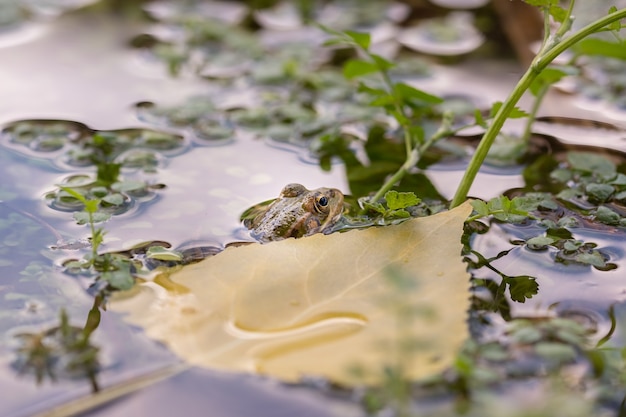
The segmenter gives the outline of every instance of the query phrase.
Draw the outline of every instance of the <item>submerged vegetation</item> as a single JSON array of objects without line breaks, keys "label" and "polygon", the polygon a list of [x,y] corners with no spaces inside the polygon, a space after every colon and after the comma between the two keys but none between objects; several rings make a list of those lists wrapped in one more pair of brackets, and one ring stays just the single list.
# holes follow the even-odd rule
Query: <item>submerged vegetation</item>
[{"label": "submerged vegetation", "polygon": [[[574,27],[574,0],[562,7],[557,0],[525,0],[543,14],[544,36],[535,58],[504,101],[484,105],[420,87],[419,79],[431,76],[428,62],[412,55],[384,55],[374,35],[367,32],[388,5],[361,9],[358,3],[343,2],[347,22],[315,10],[314,2],[301,1],[298,8],[262,8],[247,16],[262,27],[278,23],[306,29],[304,47],[278,39],[258,40],[239,6],[231,8],[231,21],[207,18],[198,2],[182,2],[159,9],[159,2],[145,6],[150,16],[173,29],[137,36],[130,44],[162,62],[172,76],[193,76],[210,86],[210,93],[192,97],[177,106],[142,101],[133,107],[138,119],[152,128],[99,131],[73,121],[25,120],[5,124],[0,137],[3,146],[25,156],[46,161],[62,172],[70,172],[43,197],[50,209],[72,213],[77,224],[88,226],[88,240],[59,238],[54,250],[86,249],[83,256],[63,259],[62,270],[85,283],[94,301],[83,328],[71,325],[65,309],[49,328],[13,334],[19,342],[13,364],[18,373],[32,375],[38,383],[59,378],[86,378],[94,391],[98,391],[99,349],[90,341],[111,296],[160,275],[219,252],[219,247],[173,248],[166,242],[147,242],[121,252],[105,251],[106,221],[131,212],[132,207],[153,201],[165,185],[155,179],[165,160],[197,147],[226,146],[239,137],[261,138],[274,147],[296,151],[301,158],[331,172],[341,162],[350,190],[342,217],[333,230],[397,224],[411,218],[429,216],[463,204],[482,165],[520,169],[524,185],[489,199],[472,199],[473,212],[465,222],[463,257],[472,276],[471,335],[446,371],[417,382],[409,379],[407,367],[427,343],[406,330],[434,312],[410,302],[419,289],[399,271],[387,270],[390,291],[381,302],[389,308],[397,326],[396,339],[380,342],[388,346],[390,363],[381,370],[355,366],[352,375],[364,380],[377,373],[379,384],[361,390],[333,386],[333,396],[348,390],[369,415],[419,416],[421,403],[437,395],[450,401],[432,415],[524,415],[503,407],[494,389],[514,396],[515,382],[523,381],[545,392],[535,410],[540,415],[554,415],[563,402],[573,407],[564,416],[624,412],[625,385],[622,299],[602,294],[594,301],[602,304],[603,317],[597,317],[575,303],[586,288],[571,277],[586,274],[605,281],[606,288],[624,291],[610,272],[623,267],[626,216],[626,157],[618,151],[603,154],[587,145],[568,145],[534,131],[540,107],[554,85],[569,78],[586,85],[584,66],[602,58],[610,73],[626,59],[626,47],[620,36],[626,9],[611,8],[607,15],[581,27]],[[429,168],[451,162],[467,166],[450,202],[434,185]],[[522,306],[541,297],[543,285],[561,285],[580,295],[544,300],[535,312]],[[9,209],[12,213],[0,223],[0,230],[17,230],[21,212]],[[521,134],[502,130],[508,120],[525,118]],[[462,38],[430,27],[440,42]],[[527,92],[534,96],[527,111],[516,106]],[[31,263],[22,273],[42,276],[45,270]],[[159,285],[174,292],[183,290],[167,277]],[[601,87],[614,91],[624,86],[613,79]],[[479,144],[464,134],[484,130]],[[553,63],[568,50],[575,54],[565,63]],[[396,5],[398,15],[409,15],[407,9]],[[609,33],[613,38],[589,37]]]}]

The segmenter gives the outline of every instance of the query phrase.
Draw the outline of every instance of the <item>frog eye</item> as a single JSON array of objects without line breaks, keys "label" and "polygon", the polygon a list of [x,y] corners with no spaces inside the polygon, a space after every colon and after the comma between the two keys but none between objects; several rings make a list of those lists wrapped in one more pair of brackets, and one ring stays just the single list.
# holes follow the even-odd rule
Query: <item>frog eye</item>
[{"label": "frog eye", "polygon": [[314,207],[316,211],[320,213],[325,212],[326,212],[327,207],[329,202],[327,197],[323,196],[317,196],[315,199]]}]

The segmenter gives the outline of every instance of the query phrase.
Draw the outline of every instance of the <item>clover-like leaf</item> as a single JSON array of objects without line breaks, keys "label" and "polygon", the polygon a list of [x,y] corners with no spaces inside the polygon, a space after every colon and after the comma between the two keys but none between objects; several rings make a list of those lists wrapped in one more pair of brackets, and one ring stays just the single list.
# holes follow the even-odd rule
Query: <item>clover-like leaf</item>
[{"label": "clover-like leaf", "polygon": [[524,303],[526,299],[531,298],[538,293],[539,286],[534,277],[528,276],[517,276],[513,277],[507,277],[506,281],[509,286],[510,295],[512,300],[520,303]]},{"label": "clover-like leaf", "polygon": [[410,192],[399,192],[392,190],[386,193],[384,197],[390,210],[403,209],[415,205],[419,204],[420,200],[414,193]]}]

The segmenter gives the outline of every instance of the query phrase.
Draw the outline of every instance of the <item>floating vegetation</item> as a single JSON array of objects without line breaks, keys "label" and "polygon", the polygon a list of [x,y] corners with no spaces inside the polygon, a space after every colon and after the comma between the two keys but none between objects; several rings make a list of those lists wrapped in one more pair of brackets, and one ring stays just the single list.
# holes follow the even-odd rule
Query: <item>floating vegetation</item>
[{"label": "floating vegetation", "polygon": [[[19,151],[27,149],[30,156],[51,159],[62,168],[79,168],[96,167],[96,175],[88,174],[74,174],[64,179],[60,187],[71,187],[87,199],[98,199],[102,211],[97,214],[97,222],[106,221],[112,214],[126,213],[138,201],[144,202],[151,199],[155,190],[162,189],[165,185],[142,179],[122,179],[123,172],[138,171],[144,174],[154,174],[167,156],[172,156],[186,150],[185,141],[181,135],[147,129],[126,129],[114,131],[93,131],[80,123],[64,121],[27,120],[13,123],[4,128],[0,134],[4,145]],[[83,208],[82,202],[66,192],[61,188],[46,194],[44,198],[49,206],[55,209],[65,211],[77,211]],[[78,224],[86,224],[83,214],[76,213]]]},{"label": "floating vegetation", "polygon": [[226,144],[234,140],[235,130],[228,114],[217,109],[211,100],[205,97],[192,97],[179,106],[161,107],[149,102],[137,103],[136,108],[139,119],[156,125],[174,127],[191,131],[192,136],[196,139],[196,143],[201,145],[212,144]]}]

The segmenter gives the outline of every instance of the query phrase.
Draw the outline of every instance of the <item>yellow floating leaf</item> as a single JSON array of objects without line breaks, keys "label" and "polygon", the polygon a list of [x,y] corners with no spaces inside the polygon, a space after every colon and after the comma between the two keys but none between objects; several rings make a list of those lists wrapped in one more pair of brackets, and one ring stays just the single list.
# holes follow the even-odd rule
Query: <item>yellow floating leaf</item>
[{"label": "yellow floating leaf", "polygon": [[[433,374],[450,365],[458,349],[467,336],[466,315],[469,305],[469,276],[460,254],[463,223],[472,209],[468,203],[456,209],[429,217],[410,220],[398,225],[324,235],[230,248],[215,256],[134,288],[131,295],[117,297],[110,305],[113,310],[128,312],[128,321],[143,327],[148,335],[165,343],[173,351],[192,364],[215,368],[264,373],[294,382],[304,375],[319,375],[343,383],[355,383],[346,370],[355,364],[369,370],[379,370],[395,361],[393,346],[400,339],[414,338],[418,345],[402,367],[408,377],[417,378]],[[390,292],[388,276],[391,270],[409,278],[416,289],[396,292],[398,304],[415,306],[421,310],[430,310],[430,314],[417,314],[409,320],[398,316],[395,308],[387,302]],[[369,376],[366,383],[376,382],[376,377]],[[399,327],[398,320],[406,321]]]}]

